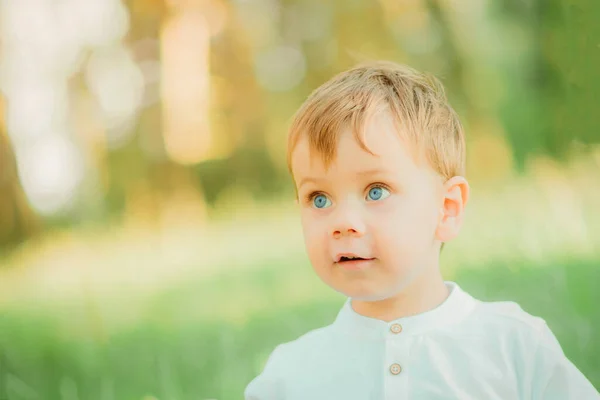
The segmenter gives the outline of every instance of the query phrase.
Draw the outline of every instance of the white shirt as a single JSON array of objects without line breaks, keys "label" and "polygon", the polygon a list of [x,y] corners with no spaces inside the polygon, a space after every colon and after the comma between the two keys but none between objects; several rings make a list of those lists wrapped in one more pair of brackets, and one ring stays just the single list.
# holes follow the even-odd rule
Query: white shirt
[{"label": "white shirt", "polygon": [[246,387],[245,400],[310,400],[475,399],[479,400],[508,399],[580,400],[600,399],[598,392],[576,367],[565,357],[557,340],[543,320],[525,313],[517,304],[510,302],[483,302],[475,299],[465,292],[455,283],[447,282],[451,294],[442,305],[425,313],[388,322],[362,316],[354,311],[349,300],[345,303],[333,324],[310,332],[293,341],[277,346],[270,356],[263,371]]}]

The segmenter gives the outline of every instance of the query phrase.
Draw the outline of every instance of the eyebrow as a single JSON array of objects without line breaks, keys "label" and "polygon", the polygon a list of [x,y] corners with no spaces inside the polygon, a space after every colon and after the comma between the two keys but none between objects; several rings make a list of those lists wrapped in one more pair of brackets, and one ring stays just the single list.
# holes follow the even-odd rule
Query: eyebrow
[{"label": "eyebrow", "polygon": [[302,187],[304,184],[311,183],[317,184],[319,181],[323,181],[323,179],[319,178],[308,177],[300,180],[300,181],[298,184],[298,188]]},{"label": "eyebrow", "polygon": [[356,175],[363,176],[376,175],[389,174],[389,171],[384,169],[378,168],[373,168],[375,169],[371,169],[363,171],[357,172]]},{"label": "eyebrow", "polygon": [[[361,177],[373,175],[378,175],[389,174],[389,171],[379,168],[376,168],[357,172],[356,175]],[[307,177],[300,180],[298,184],[298,188],[302,187],[304,184],[311,183],[318,184],[326,179],[314,177]]]}]

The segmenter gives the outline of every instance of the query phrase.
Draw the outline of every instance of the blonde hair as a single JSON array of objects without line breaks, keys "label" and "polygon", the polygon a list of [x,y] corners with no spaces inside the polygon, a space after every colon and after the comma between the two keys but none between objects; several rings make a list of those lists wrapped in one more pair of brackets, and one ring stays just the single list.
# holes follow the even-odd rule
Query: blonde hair
[{"label": "blonde hair", "polygon": [[316,151],[328,166],[335,158],[339,137],[345,128],[351,128],[355,137],[362,148],[368,151],[363,138],[364,128],[370,118],[379,112],[384,111],[391,113],[398,132],[416,152],[418,158],[425,157],[431,166],[445,179],[465,174],[465,142],[463,128],[456,113],[448,103],[442,84],[433,76],[419,72],[407,66],[385,61],[376,61],[357,65],[353,68],[335,76],[314,91],[295,114],[289,131],[288,148],[288,166],[292,174],[290,162],[291,155],[299,139],[306,135],[311,151]]}]

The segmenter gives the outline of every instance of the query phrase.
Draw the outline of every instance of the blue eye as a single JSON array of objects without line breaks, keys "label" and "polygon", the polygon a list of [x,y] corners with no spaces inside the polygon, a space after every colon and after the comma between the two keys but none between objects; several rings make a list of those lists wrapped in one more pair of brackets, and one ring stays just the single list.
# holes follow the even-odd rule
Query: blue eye
[{"label": "blue eye", "polygon": [[321,209],[327,207],[331,205],[331,201],[325,195],[321,194],[314,196],[312,201],[314,206],[315,207]]},{"label": "blue eye", "polygon": [[390,192],[386,189],[380,186],[375,186],[370,189],[367,196],[367,199],[372,201],[376,201],[381,200],[387,198],[390,194]]}]

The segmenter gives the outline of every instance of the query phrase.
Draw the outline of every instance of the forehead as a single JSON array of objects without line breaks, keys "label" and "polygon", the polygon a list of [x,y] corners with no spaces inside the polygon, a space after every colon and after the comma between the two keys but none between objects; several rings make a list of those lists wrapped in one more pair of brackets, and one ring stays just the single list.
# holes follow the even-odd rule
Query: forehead
[{"label": "forehead", "polygon": [[312,174],[359,173],[372,169],[384,170],[409,173],[418,168],[415,155],[411,148],[398,132],[397,127],[391,117],[383,114],[374,117],[367,123],[361,137],[366,149],[361,145],[349,127],[343,130],[339,136],[335,157],[330,165],[325,164],[323,156],[315,149],[310,149],[309,140],[305,137],[300,137],[291,155],[291,166],[294,177]]}]

